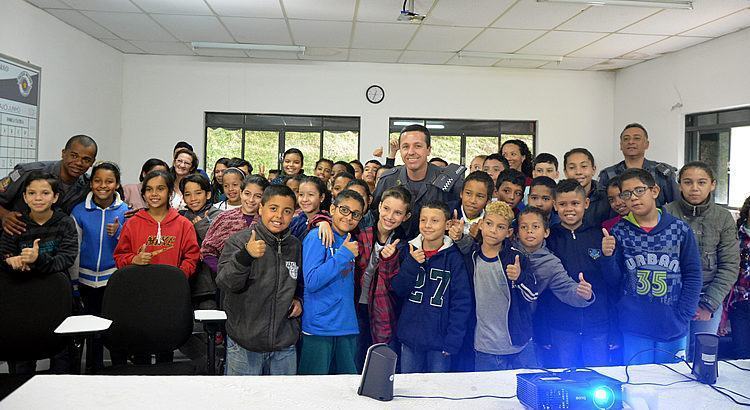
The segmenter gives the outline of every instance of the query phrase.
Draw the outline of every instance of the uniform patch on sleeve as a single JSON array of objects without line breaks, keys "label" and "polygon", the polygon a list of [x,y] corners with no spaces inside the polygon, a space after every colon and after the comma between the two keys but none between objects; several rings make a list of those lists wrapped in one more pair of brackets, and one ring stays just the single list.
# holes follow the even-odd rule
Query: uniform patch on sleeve
[{"label": "uniform patch on sleeve", "polygon": [[5,192],[10,184],[13,182],[10,176],[9,176],[0,180],[0,192]]},{"label": "uniform patch on sleeve", "polygon": [[11,172],[8,178],[9,178],[14,182],[20,179],[21,175],[19,171],[20,170],[13,170],[15,171]]}]

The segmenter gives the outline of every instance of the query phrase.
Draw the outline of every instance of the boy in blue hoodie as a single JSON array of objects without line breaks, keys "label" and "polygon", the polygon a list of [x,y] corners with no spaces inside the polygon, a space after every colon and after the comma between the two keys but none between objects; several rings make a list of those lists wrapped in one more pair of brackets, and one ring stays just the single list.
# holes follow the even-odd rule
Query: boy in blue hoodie
[{"label": "boy in blue hoodie", "polygon": [[303,243],[303,270],[305,307],[302,318],[302,344],[299,374],[356,374],[355,358],[357,350],[357,339],[359,330],[354,303],[354,277],[355,259],[358,255],[358,244],[352,237],[351,233],[362,219],[365,202],[361,195],[352,190],[344,190],[337,195],[330,209],[334,239],[333,246],[328,248],[321,244],[316,227],[307,235]]},{"label": "boy in blue hoodie", "polygon": [[625,201],[630,213],[611,229],[617,244],[616,256],[619,268],[622,272],[624,285],[623,296],[618,304],[620,328],[623,333],[623,352],[625,363],[632,364],[677,362],[679,356],[684,356],[687,343],[688,324],[697,310],[702,284],[702,270],[699,249],[692,231],[688,224],[659,209],[656,204],[660,189],[650,172],[635,168],[626,170],[620,177],[620,197]]},{"label": "boy in blue hoodie", "polygon": [[451,357],[459,352],[466,330],[471,308],[470,288],[463,257],[451,239],[445,233],[450,211],[444,202],[429,201],[422,205],[419,217],[419,235],[409,243],[409,253],[403,252],[399,273],[393,279],[391,285],[397,296],[403,300],[403,307],[398,321],[397,334],[402,345],[401,368],[403,373],[446,372],[451,368]]},{"label": "boy in blue hoodie", "polygon": [[548,248],[559,258],[571,278],[576,279],[580,271],[598,297],[587,307],[573,307],[562,302],[555,296],[550,297],[547,304],[540,306],[540,311],[546,316],[550,329],[553,350],[557,355],[558,365],[562,367],[603,366],[608,364],[609,350],[609,329],[610,295],[614,294],[620,280],[613,254],[614,250],[614,238],[597,225],[584,225],[584,213],[589,209],[589,200],[584,189],[576,179],[561,180],[555,190],[555,206],[561,222],[551,227],[551,232],[547,242]]}]

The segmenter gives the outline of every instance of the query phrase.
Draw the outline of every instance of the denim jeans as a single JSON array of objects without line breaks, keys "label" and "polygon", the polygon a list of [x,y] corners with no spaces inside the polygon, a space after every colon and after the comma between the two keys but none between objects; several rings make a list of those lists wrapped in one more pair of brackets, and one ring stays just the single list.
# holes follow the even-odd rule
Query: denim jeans
[{"label": "denim jeans", "polygon": [[679,357],[685,357],[685,352],[687,345],[687,336],[668,342],[662,342],[652,339],[626,333],[623,333],[623,355],[625,364],[676,363],[680,361]]},{"label": "denim jeans", "polygon": [[476,351],[475,354],[475,371],[493,371],[517,369],[532,368],[538,367],[536,365],[535,352],[533,346],[533,342],[530,341],[520,352],[514,354],[502,355],[497,355]]},{"label": "denim jeans", "polygon": [[550,332],[552,339],[553,349],[557,354],[559,367],[603,366],[608,365],[608,358],[609,354],[608,343],[608,335],[605,333],[588,335],[575,332],[565,331],[552,328]]},{"label": "denim jeans", "polygon": [[402,343],[401,356],[401,369],[402,373],[441,373],[450,371],[451,360],[450,356],[443,356],[442,352],[433,350],[427,351],[423,350],[413,349]]},{"label": "denim jeans", "polygon": [[260,353],[247,350],[236,343],[231,338],[227,337],[226,369],[225,375],[295,375],[297,371],[296,350],[294,345],[277,351]]},{"label": "denim jeans", "polygon": [[706,321],[700,321],[692,320],[689,324],[690,331],[687,352],[688,361],[692,362],[693,356],[693,352],[695,341],[694,335],[697,333],[708,333],[717,334],[719,325],[721,321],[722,311],[721,306],[712,316],[710,320]]}]

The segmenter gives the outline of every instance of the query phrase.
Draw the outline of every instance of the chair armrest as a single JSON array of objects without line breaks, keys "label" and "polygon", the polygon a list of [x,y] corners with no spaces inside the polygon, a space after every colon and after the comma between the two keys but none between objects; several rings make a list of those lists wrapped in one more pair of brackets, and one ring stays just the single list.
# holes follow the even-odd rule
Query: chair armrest
[{"label": "chair armrest", "polygon": [[196,322],[208,324],[209,323],[221,323],[226,321],[227,317],[225,311],[219,310],[194,310],[194,319]]},{"label": "chair armrest", "polygon": [[111,326],[112,322],[111,320],[92,315],[79,315],[75,316],[68,316],[53,332],[57,334],[74,335],[81,335],[100,332],[106,330]]}]

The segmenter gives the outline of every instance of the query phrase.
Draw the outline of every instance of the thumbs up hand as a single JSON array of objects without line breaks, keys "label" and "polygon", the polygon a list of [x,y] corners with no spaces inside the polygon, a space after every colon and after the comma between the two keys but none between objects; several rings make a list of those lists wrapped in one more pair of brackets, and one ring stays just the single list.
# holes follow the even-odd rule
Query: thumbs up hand
[{"label": "thumbs up hand", "polygon": [[422,249],[418,249],[414,247],[414,246],[410,244],[409,246],[410,248],[410,253],[412,257],[413,258],[420,264],[424,263],[426,261],[426,257],[424,252]]},{"label": "thumbs up hand", "polygon": [[396,247],[400,240],[401,239],[396,239],[396,240],[384,246],[380,253],[380,256],[385,259],[387,259],[394,255],[396,253],[397,247]]},{"label": "thumbs up hand", "polygon": [[347,233],[347,235],[344,241],[341,246],[347,249],[353,254],[355,258],[358,256],[359,251],[357,242],[351,240],[351,233]]},{"label": "thumbs up hand", "polygon": [[40,239],[35,239],[31,248],[26,248],[22,249],[20,256],[23,263],[27,265],[33,264],[37,259],[39,255],[39,245]]},{"label": "thumbs up hand", "polygon": [[509,280],[513,281],[517,280],[520,276],[521,271],[520,260],[519,255],[516,255],[514,264],[507,265],[506,270],[506,275]]},{"label": "thumbs up hand", "polygon": [[454,209],[453,218],[448,223],[448,228],[449,226],[448,233],[449,237],[454,241],[460,240],[463,236],[465,223],[463,219],[458,219],[457,211]]},{"label": "thumbs up hand", "polygon": [[114,236],[119,228],[120,226],[119,219],[120,218],[116,217],[113,223],[109,224],[106,225],[106,230],[108,235],[110,236]]},{"label": "thumbs up hand", "polygon": [[151,252],[146,252],[147,245],[144,243],[139,249],[137,255],[132,259],[132,263],[136,265],[146,265],[150,263],[152,256]]},{"label": "thumbs up hand", "polygon": [[14,256],[6,258],[5,261],[13,270],[23,271],[27,271],[30,270],[30,267],[22,261],[22,257],[20,255],[18,256]]},{"label": "thumbs up hand", "polygon": [[603,231],[604,236],[602,240],[602,252],[606,257],[613,256],[616,245],[616,239],[614,236],[610,235],[606,228],[602,228],[602,233]]},{"label": "thumbs up hand", "polygon": [[251,236],[249,240],[246,244],[245,247],[247,251],[252,257],[257,259],[261,257],[265,254],[266,246],[265,241],[256,239],[256,232],[254,229],[251,233]]},{"label": "thumbs up hand", "polygon": [[584,274],[581,272],[579,275],[579,283],[576,289],[577,295],[587,301],[591,300],[593,293],[592,287],[590,283],[586,282],[584,278]]}]

